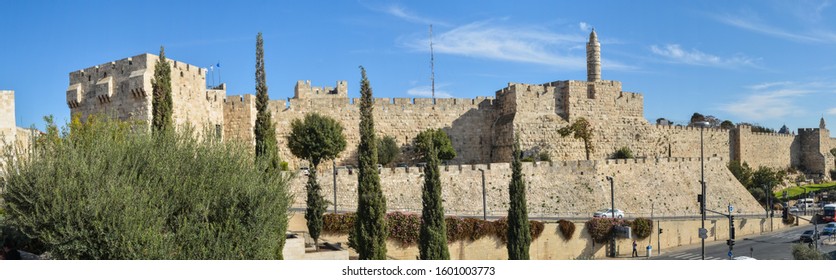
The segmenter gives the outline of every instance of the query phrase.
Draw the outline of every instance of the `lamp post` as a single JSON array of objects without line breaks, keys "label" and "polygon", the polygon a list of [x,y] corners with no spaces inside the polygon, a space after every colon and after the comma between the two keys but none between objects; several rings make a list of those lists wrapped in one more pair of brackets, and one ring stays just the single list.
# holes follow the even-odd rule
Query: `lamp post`
[{"label": "lamp post", "polygon": [[[701,230],[705,230],[705,223],[706,215],[705,211],[706,201],[706,187],[704,173],[704,140],[703,133],[704,129],[709,123],[704,121],[701,122],[694,123],[700,126],[700,152],[701,174],[700,185],[701,183],[701,205],[700,209],[701,213]],[[702,260],[705,260],[705,238],[701,238],[701,254]]]},{"label": "lamp post", "polygon": [[483,210],[483,220],[487,221],[486,201],[486,189],[485,178],[485,174],[484,169],[481,168],[477,169],[481,172],[482,186],[482,190]]},{"label": "lamp post", "polygon": [[[612,218],[615,219],[614,195],[614,182],[613,177],[609,176],[606,176],[606,179],[610,182],[611,190],[611,207],[610,211],[612,214]],[[615,240],[615,236],[613,235],[610,241],[610,256],[612,257],[616,257]]]},{"label": "lamp post", "polygon": [[332,161],[333,177],[333,186],[334,210],[334,214],[337,214],[337,179],[336,181],[337,172],[335,160]]},{"label": "lamp post", "polygon": [[609,176],[606,176],[606,179],[610,182],[611,188],[611,208],[612,218],[615,219],[615,215],[614,198],[614,184],[613,177]]}]

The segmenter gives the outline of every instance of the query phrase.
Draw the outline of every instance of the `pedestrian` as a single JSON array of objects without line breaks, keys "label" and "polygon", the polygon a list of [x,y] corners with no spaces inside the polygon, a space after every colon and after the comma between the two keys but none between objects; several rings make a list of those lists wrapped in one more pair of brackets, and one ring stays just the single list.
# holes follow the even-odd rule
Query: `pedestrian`
[{"label": "pedestrian", "polygon": [[638,257],[637,246],[637,242],[634,240],[632,244],[632,257]]}]

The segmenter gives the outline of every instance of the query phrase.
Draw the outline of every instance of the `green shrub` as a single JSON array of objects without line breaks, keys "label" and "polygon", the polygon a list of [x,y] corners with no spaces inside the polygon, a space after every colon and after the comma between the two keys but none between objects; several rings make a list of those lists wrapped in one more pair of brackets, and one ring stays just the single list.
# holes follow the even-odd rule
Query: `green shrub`
[{"label": "green shrub", "polygon": [[613,154],[613,158],[616,159],[629,159],[634,158],[633,153],[630,148],[629,148],[625,146],[620,148]]},{"label": "green shrub", "polygon": [[[474,218],[460,218],[449,216],[445,218],[447,228],[447,239],[448,243],[460,241],[475,241],[487,236],[492,236],[503,244],[507,243],[507,220],[503,218],[493,221],[486,221]],[[396,241],[400,242],[402,246],[408,247],[416,244],[419,233],[421,220],[419,214],[407,214],[399,212],[392,212],[385,215],[389,226],[389,238]],[[355,213],[344,213],[342,214],[324,214],[323,219],[323,234],[347,234],[352,227],[355,217]],[[530,226],[532,237],[532,241],[540,236],[544,230],[545,224],[539,221],[530,221]]]},{"label": "green shrub", "polygon": [[638,240],[642,240],[648,237],[652,234],[653,224],[651,220],[644,218],[636,218],[631,224],[632,233],[636,236]]},{"label": "green shrub", "polygon": [[618,225],[626,225],[625,221],[621,219],[603,218],[594,218],[586,222],[586,226],[587,230],[594,242],[600,243],[604,243],[611,239],[613,235],[613,228]]},{"label": "green shrub", "polygon": [[795,260],[825,260],[829,258],[817,250],[813,248],[811,248],[807,245],[803,244],[797,244],[792,247],[792,255]]},{"label": "green shrub", "polygon": [[546,152],[540,152],[539,156],[539,160],[541,161],[552,162],[552,160],[550,154]]},{"label": "green shrub", "polygon": [[288,162],[284,161],[280,162],[280,170],[283,171],[289,171],[289,166]]},{"label": "green shrub", "polygon": [[40,136],[30,154],[15,161],[9,160],[4,173],[9,175],[3,183],[7,224],[41,243],[57,259],[277,259],[282,257],[290,199],[287,188],[288,177],[278,172],[264,172],[266,164],[253,165],[254,159],[244,148],[205,137],[199,141],[190,134],[157,133],[150,135],[142,124],[134,125],[113,121],[98,121],[91,117],[86,124],[75,123],[60,131],[51,121],[47,123],[47,135]]},{"label": "green shrub", "polygon": [[558,227],[561,233],[565,240],[571,240],[573,237],[576,227],[574,223],[566,220],[562,219],[558,221]]},{"label": "green shrub", "polygon": [[404,246],[409,246],[417,244],[420,229],[421,219],[420,215],[414,214],[406,214],[399,212],[389,212],[386,216],[387,225],[389,229],[389,238],[399,241]]}]

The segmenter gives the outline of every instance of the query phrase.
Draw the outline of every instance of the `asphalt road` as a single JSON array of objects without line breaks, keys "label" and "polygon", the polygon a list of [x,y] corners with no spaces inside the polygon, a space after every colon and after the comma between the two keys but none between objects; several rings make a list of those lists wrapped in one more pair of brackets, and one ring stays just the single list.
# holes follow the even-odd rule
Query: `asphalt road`
[{"label": "asphalt road", "polygon": [[[732,252],[734,257],[741,256],[747,256],[762,260],[793,260],[792,253],[792,246],[798,244],[799,237],[803,231],[813,229],[813,225],[805,225],[777,232],[760,235],[754,235],[741,239],[738,237]],[[650,259],[667,260],[701,260],[701,245],[690,245],[688,246],[666,251],[663,249],[662,255]],[[705,251],[705,260],[728,260],[729,248],[725,241],[706,242]],[[820,252],[833,254],[836,250],[836,246],[830,245],[824,245],[820,243],[819,248]]]}]

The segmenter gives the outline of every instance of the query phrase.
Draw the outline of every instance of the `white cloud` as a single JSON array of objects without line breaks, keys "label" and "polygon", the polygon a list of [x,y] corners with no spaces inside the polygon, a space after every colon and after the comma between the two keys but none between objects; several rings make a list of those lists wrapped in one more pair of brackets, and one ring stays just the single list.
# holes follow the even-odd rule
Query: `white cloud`
[{"label": "white cloud", "polygon": [[405,9],[399,6],[394,5],[386,8],[383,11],[389,14],[407,21],[409,22],[427,25],[433,24],[443,26],[449,25],[442,21],[430,18],[423,17],[413,14],[409,12]]},{"label": "white cloud", "polygon": [[829,109],[827,112],[828,115],[836,115],[836,107]]},{"label": "white cloud", "polygon": [[[407,90],[407,94],[412,96],[421,97],[432,97],[432,90],[431,86],[417,86]],[[435,98],[451,98],[453,97],[449,92],[439,89],[440,86],[435,89]]]},{"label": "white cloud", "polygon": [[729,58],[722,58],[718,56],[705,53],[695,49],[687,50],[683,49],[679,44],[668,44],[663,47],[652,45],[650,50],[655,54],[666,58],[671,62],[688,64],[693,65],[721,67],[755,66],[754,59],[739,55]]},{"label": "white cloud", "polygon": [[732,26],[751,31],[796,42],[815,43],[815,42],[836,43],[836,33],[828,30],[819,28],[807,27],[803,30],[788,30],[763,23],[759,19],[751,17],[747,19],[739,15],[727,15],[723,16],[713,16],[717,21]]},{"label": "white cloud", "polygon": [[[586,36],[582,34],[565,34],[555,33],[536,26],[508,26],[498,25],[488,21],[484,21],[463,25],[442,33],[432,39],[435,53],[440,53],[507,61],[548,65],[567,69],[580,70],[586,67],[586,53],[582,51],[586,41]],[[403,40],[403,44],[408,48],[419,51],[429,51],[429,45],[426,38],[418,37]],[[622,70],[635,68],[613,61],[605,60],[603,64],[604,69],[615,70]]]},{"label": "white cloud", "polygon": [[579,25],[580,30],[584,32],[590,32],[592,28],[592,26],[585,22],[580,22]]},{"label": "white cloud", "polygon": [[[731,103],[720,106],[720,109],[748,121],[780,120],[788,116],[803,115],[810,110],[804,106],[798,105],[798,103],[803,101],[805,96],[814,95],[829,95],[833,93],[833,89],[836,84],[828,82],[808,82],[804,83],[792,82],[773,82],[753,85],[744,87],[752,90],[747,95]],[[827,111],[828,114],[836,114],[836,107]]]}]

